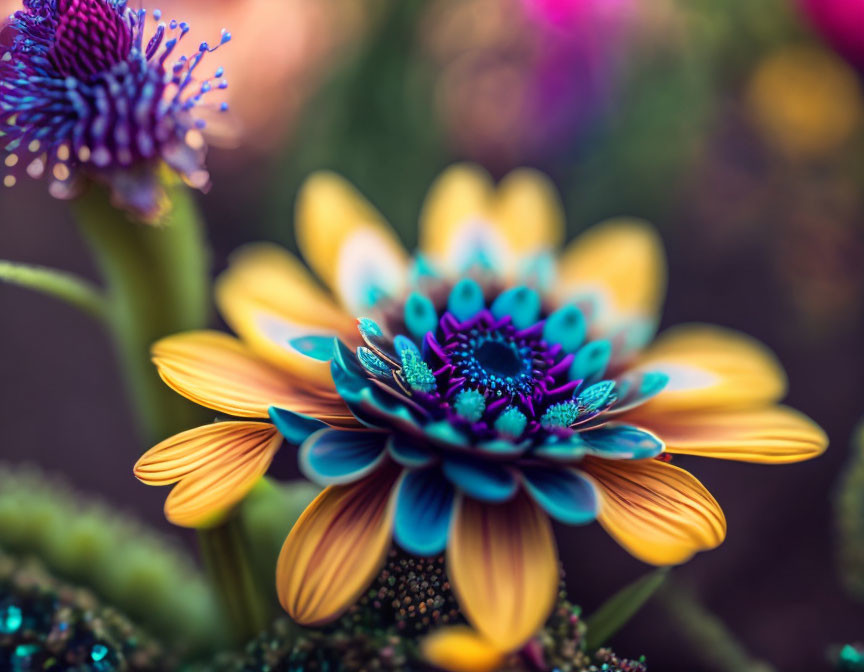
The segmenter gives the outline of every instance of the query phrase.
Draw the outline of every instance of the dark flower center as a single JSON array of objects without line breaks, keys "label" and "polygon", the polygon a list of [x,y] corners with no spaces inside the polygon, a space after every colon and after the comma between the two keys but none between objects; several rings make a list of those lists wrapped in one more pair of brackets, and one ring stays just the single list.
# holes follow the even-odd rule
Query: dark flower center
[{"label": "dark flower center", "polygon": [[495,340],[485,340],[474,352],[474,357],[477,363],[486,373],[503,378],[511,378],[524,371],[525,364],[515,351],[511,344]]}]

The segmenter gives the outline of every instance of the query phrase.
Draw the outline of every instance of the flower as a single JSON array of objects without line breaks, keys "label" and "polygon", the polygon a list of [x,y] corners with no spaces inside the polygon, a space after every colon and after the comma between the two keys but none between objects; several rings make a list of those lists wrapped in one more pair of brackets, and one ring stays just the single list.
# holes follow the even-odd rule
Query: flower
[{"label": "flower", "polygon": [[834,48],[860,70],[864,67],[864,39],[861,34],[860,27],[864,18],[864,8],[861,3],[856,0],[797,0],[801,10],[812,25]]},{"label": "flower", "polygon": [[[195,112],[206,109],[205,97],[211,90],[227,88],[221,67],[211,78],[199,79],[198,69],[205,55],[217,48],[202,42],[194,55],[171,58],[190,27],[184,22],[159,23],[151,37],[146,36],[146,10],[132,10],[125,0],[24,0],[24,9],[15,13],[4,30],[0,60],[0,132],[4,137],[6,186],[14,186],[21,170],[33,177],[51,176],[51,194],[65,198],[77,193],[82,174],[109,184],[115,203],[145,218],[156,218],[166,206],[155,166],[164,161],[194,187],[205,189],[210,181],[204,165],[204,141],[200,132],[207,122]],[[230,40],[230,34],[223,30],[220,45]],[[161,12],[153,11],[153,18],[160,22]],[[215,108],[224,111],[228,107],[224,103]]]},{"label": "flower", "polygon": [[497,188],[480,168],[459,165],[448,170],[431,189],[421,217],[420,253],[411,259],[380,215],[339,176],[323,172],[310,177],[298,196],[297,240],[310,266],[333,293],[323,290],[294,256],[273,246],[254,246],[241,251],[216,286],[221,311],[240,339],[216,332],[181,333],[156,343],[153,358],[165,383],[192,400],[236,419],[189,430],[154,447],[135,466],[136,477],[149,484],[177,484],[166,501],[166,515],[175,523],[194,526],[212,522],[240,500],[269,465],[283,437],[300,448],[300,466],[310,478],[328,487],[308,507],[286,539],[277,568],[278,597],[292,617],[304,625],[322,625],[345,611],[375,578],[393,541],[416,556],[446,552],[448,574],[465,616],[487,643],[502,652],[519,648],[543,625],[554,603],[560,572],[550,518],[573,525],[597,520],[633,555],[655,565],[677,564],[722,542],[727,525],[718,503],[694,476],[665,460],[670,453],[769,463],[795,462],[819,455],[828,444],[824,433],[808,418],[777,403],[786,390],[783,371],[768,349],[742,334],[704,325],[677,327],[651,342],[665,283],[663,252],[657,236],[646,223],[627,220],[607,222],[584,234],[556,258],[553,253],[563,236],[563,216],[553,188],[541,174],[523,169],[509,174]]}]

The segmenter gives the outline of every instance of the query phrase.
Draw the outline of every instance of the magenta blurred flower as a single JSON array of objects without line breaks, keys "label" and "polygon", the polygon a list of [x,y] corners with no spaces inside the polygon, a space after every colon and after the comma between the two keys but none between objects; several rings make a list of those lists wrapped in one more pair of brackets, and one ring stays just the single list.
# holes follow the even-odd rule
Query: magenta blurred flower
[{"label": "magenta blurred flower", "polygon": [[836,50],[858,68],[864,70],[864,0],[798,0],[800,6],[812,24]]}]

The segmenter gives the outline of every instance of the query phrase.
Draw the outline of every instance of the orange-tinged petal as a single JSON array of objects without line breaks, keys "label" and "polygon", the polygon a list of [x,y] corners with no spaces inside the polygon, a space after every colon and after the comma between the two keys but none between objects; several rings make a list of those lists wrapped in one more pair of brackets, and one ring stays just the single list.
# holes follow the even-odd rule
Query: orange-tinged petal
[{"label": "orange-tinged petal", "polygon": [[532,169],[523,168],[512,171],[499,184],[495,201],[494,220],[507,239],[513,249],[523,256],[556,248],[562,243],[564,237],[565,223],[563,208],[554,185],[544,174]]},{"label": "orange-tinged petal", "polygon": [[296,231],[298,244],[307,262],[353,314],[357,315],[369,307],[372,294],[379,291],[392,295],[402,291],[407,275],[408,255],[395,233],[378,212],[343,178],[331,172],[321,171],[310,176],[301,188],[296,205]]},{"label": "orange-tinged petal", "polygon": [[580,236],[564,251],[559,264],[559,282],[565,299],[594,295],[600,299],[601,319],[608,322],[615,322],[627,317],[656,318],[664,298],[666,286],[666,264],[662,241],[652,226],[640,220],[616,219],[597,225]]},{"label": "orange-tinged petal", "polygon": [[550,522],[544,512],[523,491],[510,501],[502,504],[489,504],[466,498],[458,505],[447,553],[448,572],[463,612],[474,627],[494,646],[503,651],[517,650],[543,626],[554,604],[559,578],[556,550]]},{"label": "orange-tinged petal", "polygon": [[819,455],[827,448],[828,438],[824,431],[805,415],[785,406],[773,406],[751,410],[659,414],[637,408],[634,421],[658,434],[664,442],[667,452],[760,463],[790,463],[810,459]]},{"label": "orange-tinged petal", "polygon": [[282,437],[272,424],[257,422],[221,422],[189,430],[163,441],[142,456],[133,470],[137,478],[150,485],[164,485],[180,481],[172,490],[165,503],[165,515],[172,523],[187,527],[204,527],[212,524],[242,500],[258,479],[266,473],[274,455],[282,443]]},{"label": "orange-tinged petal", "polygon": [[221,332],[211,331],[195,331],[170,336],[159,341],[152,348],[153,359],[163,380],[178,393],[203,406],[238,417],[266,418],[271,404],[316,417],[332,413],[336,409],[345,407],[328,397],[321,397],[299,389],[289,374],[259,358],[237,339]]},{"label": "orange-tinged petal", "polygon": [[420,220],[420,250],[434,259],[445,260],[453,253],[454,240],[468,223],[484,220],[488,222],[491,217],[494,193],[494,185],[489,175],[480,167],[469,164],[456,164],[443,172],[433,184],[429,191],[422,209]]},{"label": "orange-tinged petal", "polygon": [[224,318],[245,343],[260,356],[292,373],[301,381],[312,385],[332,388],[329,364],[303,354],[291,346],[292,339],[308,335],[342,336],[349,339],[357,336],[354,321],[338,307],[330,295],[318,285],[298,259],[278,246],[269,244],[255,244],[243,248],[232,256],[230,266],[216,281],[216,301]]},{"label": "orange-tinged petal", "polygon": [[600,523],[624,547],[637,558],[654,565],[672,565],[684,562],[697,552],[717,547],[725,539],[726,525],[724,514],[716,501],[702,484],[685,470],[657,460],[615,461],[587,457],[580,466],[596,481],[601,498]]},{"label": "orange-tinged petal", "polygon": [[280,443],[278,432],[272,424],[259,422],[231,421],[214,423],[185,431],[164,440],[140,457],[134,468],[134,475],[145,484],[157,486],[168,485],[222,462],[231,462],[241,455],[252,455],[278,448]]},{"label": "orange-tinged petal", "polygon": [[277,589],[281,604],[293,619],[302,625],[315,626],[334,620],[351,606],[369,585],[383,566],[391,541],[394,498],[390,495],[400,470],[388,465],[362,480],[348,485],[328,487],[310,504],[298,520],[284,543],[277,565]]},{"label": "orange-tinged petal", "polygon": [[424,638],[421,643],[421,654],[426,661],[438,668],[452,672],[491,672],[499,668],[504,659],[505,655],[475,631],[465,626],[453,626],[439,629]]},{"label": "orange-tinged petal", "polygon": [[756,340],[739,332],[715,326],[695,324],[675,327],[665,332],[648,348],[634,365],[641,370],[660,371],[669,375],[670,381],[661,393],[645,405],[643,412],[647,414],[702,409],[724,409],[760,406],[778,401],[786,392],[786,376],[775,356],[768,348]]}]

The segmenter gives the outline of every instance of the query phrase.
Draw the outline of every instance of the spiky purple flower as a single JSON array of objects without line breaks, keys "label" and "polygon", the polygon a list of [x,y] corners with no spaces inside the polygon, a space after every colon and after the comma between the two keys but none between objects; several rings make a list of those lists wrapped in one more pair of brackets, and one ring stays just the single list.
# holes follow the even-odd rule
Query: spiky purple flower
[{"label": "spiky purple flower", "polygon": [[52,181],[51,193],[60,198],[76,194],[83,176],[101,181],[110,186],[115,203],[145,218],[154,218],[160,213],[163,194],[157,170],[163,162],[179,173],[188,184],[204,190],[210,183],[204,162],[205,146],[199,131],[206,125],[198,112],[203,109],[227,110],[227,104],[203,104],[207,92],[228,87],[220,67],[211,78],[199,79],[196,72],[205,55],[232,38],[225,30],[216,48],[202,42],[194,55],[171,58],[190,28],[185,22],[162,22],[159,10],[152,13],[158,24],[149,39],[145,36],[147,11],[128,8],[126,0],[24,0],[24,9],[12,15],[0,39],[0,142],[6,152],[4,186],[13,186],[22,172],[36,178],[47,174]]}]

